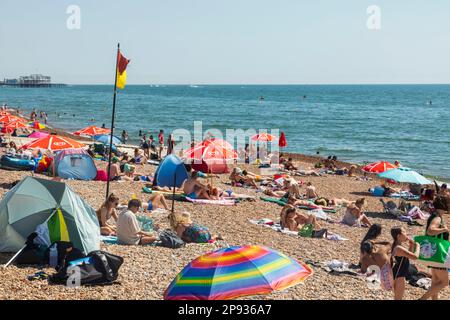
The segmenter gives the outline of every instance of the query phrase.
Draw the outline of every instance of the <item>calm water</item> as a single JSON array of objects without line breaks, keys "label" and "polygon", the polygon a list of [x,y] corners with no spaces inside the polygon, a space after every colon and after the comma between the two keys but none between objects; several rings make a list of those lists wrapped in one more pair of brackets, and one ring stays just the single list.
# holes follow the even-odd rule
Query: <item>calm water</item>
[{"label": "calm water", "polygon": [[[138,139],[138,132],[140,128],[155,135],[160,128],[169,131],[179,127],[193,131],[193,121],[202,120],[204,130],[212,127],[223,130],[227,128],[282,129],[286,134],[289,146],[286,151],[314,154],[318,151],[323,155],[336,155],[343,160],[349,160],[359,163],[384,159],[391,161],[400,160],[403,164],[425,174],[450,179],[450,85],[370,85],[252,86],[246,85],[224,86],[130,86],[119,94],[116,128],[130,132],[130,138]],[[50,124],[73,131],[91,124],[90,119],[95,118],[94,124],[100,126],[104,123],[110,125],[112,94],[112,86],[70,86],[63,88],[39,89],[25,89],[0,87],[0,103],[6,102],[11,106],[20,106],[22,110],[30,110],[34,107],[48,112]],[[259,96],[265,96],[265,101],[259,101]],[[61,116],[57,117],[56,112],[60,112]],[[431,99],[432,105],[427,104]]]}]

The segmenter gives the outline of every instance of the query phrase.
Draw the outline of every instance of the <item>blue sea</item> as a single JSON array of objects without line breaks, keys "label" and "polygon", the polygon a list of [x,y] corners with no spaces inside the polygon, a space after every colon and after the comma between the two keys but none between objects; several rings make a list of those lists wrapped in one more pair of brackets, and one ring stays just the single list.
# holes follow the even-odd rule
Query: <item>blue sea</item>
[{"label": "blue sea", "polygon": [[[180,127],[192,131],[194,121],[203,121],[203,129],[216,128],[221,130],[230,129],[279,129],[285,132],[288,143],[287,151],[315,155],[318,150],[322,156],[335,155],[340,159],[362,164],[379,160],[393,161],[398,160],[403,164],[429,176],[438,177],[442,180],[450,180],[450,85],[204,85],[193,86],[183,85],[157,86],[145,85],[129,85],[123,90],[118,92],[116,130],[128,130],[131,141],[139,141],[138,130],[157,135],[159,128],[169,132]],[[5,102],[12,106],[18,106],[27,114],[32,108],[47,111],[50,125],[72,131],[94,124],[110,126],[113,86],[75,85],[61,88],[41,88],[37,89],[0,87],[0,104]]]}]

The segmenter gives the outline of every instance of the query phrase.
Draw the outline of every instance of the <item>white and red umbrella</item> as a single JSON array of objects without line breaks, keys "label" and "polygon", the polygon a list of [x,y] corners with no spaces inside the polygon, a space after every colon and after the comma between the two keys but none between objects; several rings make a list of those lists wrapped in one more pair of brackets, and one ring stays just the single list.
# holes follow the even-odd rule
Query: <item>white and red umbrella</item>
[{"label": "white and red umbrella", "polygon": [[395,165],[385,161],[381,161],[367,165],[361,169],[363,170],[362,171],[370,173],[381,173],[392,169],[396,169],[397,167]]},{"label": "white and red umbrella", "polygon": [[24,149],[44,149],[52,151],[57,151],[67,149],[76,149],[83,148],[86,146],[79,142],[69,138],[56,135],[49,135],[49,136],[38,139],[31,142],[23,146]]},{"label": "white and red umbrella", "polygon": [[30,127],[27,124],[20,121],[13,121],[4,125],[1,130],[2,133],[11,133],[15,131],[13,130],[26,128]]},{"label": "white and red umbrella", "polygon": [[275,136],[267,133],[263,133],[252,136],[251,139],[253,141],[263,141],[268,142],[277,141],[278,139],[279,138]]}]

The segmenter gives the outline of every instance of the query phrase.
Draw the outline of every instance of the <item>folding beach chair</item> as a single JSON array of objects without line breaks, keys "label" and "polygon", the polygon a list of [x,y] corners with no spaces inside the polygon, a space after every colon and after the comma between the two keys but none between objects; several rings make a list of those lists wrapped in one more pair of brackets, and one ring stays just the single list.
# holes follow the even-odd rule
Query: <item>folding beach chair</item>
[{"label": "folding beach chair", "polygon": [[394,201],[388,201],[387,203],[383,200],[385,199],[379,199],[383,206],[384,210],[385,213],[393,216],[397,218],[399,218],[404,215],[405,215],[405,212],[399,209],[397,205]]}]

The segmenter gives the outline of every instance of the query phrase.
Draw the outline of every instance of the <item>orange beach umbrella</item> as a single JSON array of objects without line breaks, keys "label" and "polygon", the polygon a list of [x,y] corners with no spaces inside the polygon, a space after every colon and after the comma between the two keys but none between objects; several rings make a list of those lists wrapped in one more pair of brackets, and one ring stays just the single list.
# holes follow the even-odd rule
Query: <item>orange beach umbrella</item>
[{"label": "orange beach umbrella", "polygon": [[3,127],[1,130],[2,133],[12,133],[16,129],[28,128],[28,125],[20,121],[12,121],[3,126]]},{"label": "orange beach umbrella", "polygon": [[24,149],[45,149],[53,151],[57,151],[67,149],[75,149],[84,148],[85,145],[74,140],[69,138],[56,135],[50,135],[43,138],[37,139],[23,146]]},{"label": "orange beach umbrella", "polygon": [[0,116],[0,123],[7,123],[15,121],[26,121],[22,118],[17,116],[11,115],[2,115],[4,116]]},{"label": "orange beach umbrella", "polygon": [[108,134],[111,132],[109,129],[96,127],[97,126],[90,126],[88,127],[87,127],[78,131],[74,132],[74,135],[78,135],[78,136],[82,135],[91,136],[101,135]]}]

